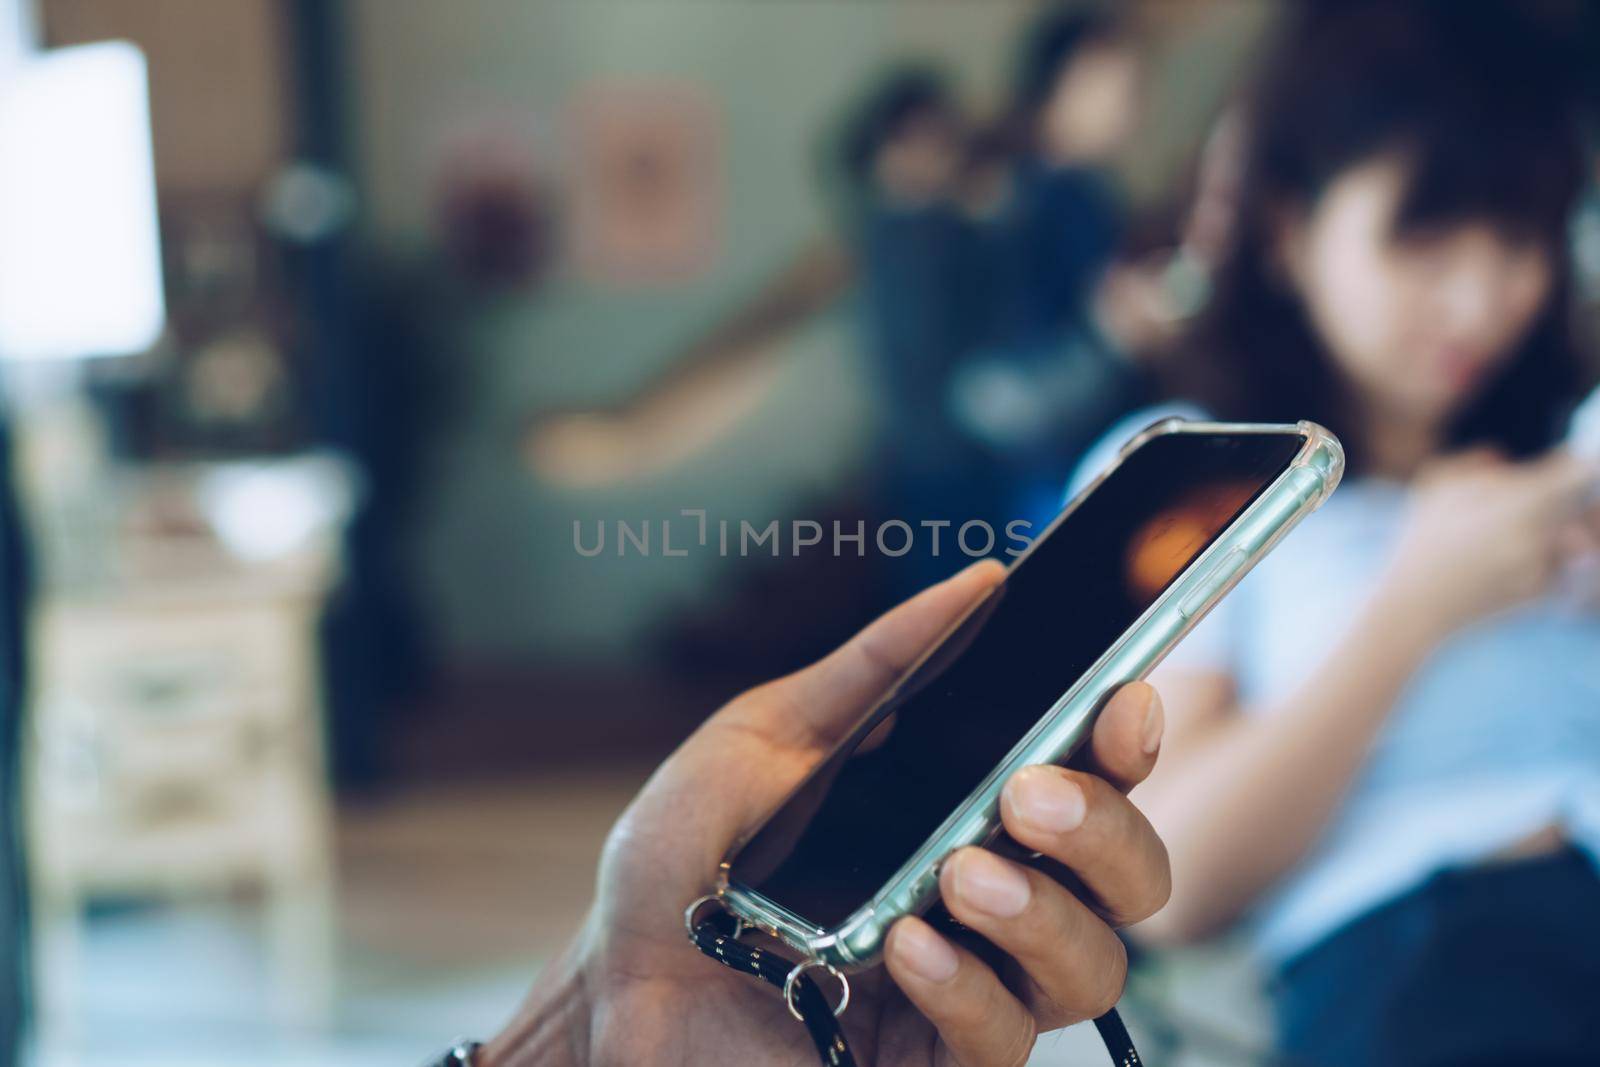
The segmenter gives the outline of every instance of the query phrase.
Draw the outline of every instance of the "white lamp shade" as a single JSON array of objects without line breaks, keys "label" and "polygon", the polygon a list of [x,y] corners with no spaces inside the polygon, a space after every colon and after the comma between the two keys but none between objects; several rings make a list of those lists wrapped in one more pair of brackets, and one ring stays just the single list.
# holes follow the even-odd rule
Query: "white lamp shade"
[{"label": "white lamp shade", "polygon": [[137,47],[121,41],[62,48],[23,60],[0,85],[0,358],[37,360],[135,353],[149,349],[163,329],[164,307],[145,60]]}]

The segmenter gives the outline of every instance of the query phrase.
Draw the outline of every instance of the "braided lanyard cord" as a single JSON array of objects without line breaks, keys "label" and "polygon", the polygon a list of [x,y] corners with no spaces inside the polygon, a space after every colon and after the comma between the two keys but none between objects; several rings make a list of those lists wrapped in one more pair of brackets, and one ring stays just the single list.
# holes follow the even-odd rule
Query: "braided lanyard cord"
[{"label": "braided lanyard cord", "polygon": [[1092,1020],[1111,1058],[1115,1067],[1142,1067],[1143,1063],[1129,1033],[1115,1008]]},{"label": "braided lanyard cord", "polygon": [[[798,973],[794,963],[770,952],[744,944],[735,938],[733,919],[725,911],[689,926],[691,939],[700,951],[735,970],[758,978],[781,990],[788,999],[790,1009],[805,1025],[824,1067],[858,1067],[834,1012],[818,984],[804,973]],[[1119,1015],[1114,1008],[1093,1021],[1116,1067],[1143,1067],[1143,1063]],[[689,907],[691,916],[700,901]]]},{"label": "braided lanyard cord", "polygon": [[791,1009],[804,1024],[825,1067],[857,1067],[834,1012],[818,984],[803,972],[791,979],[795,964],[776,955],[744,944],[735,939],[728,928],[729,916],[721,914],[700,922],[692,928],[692,938],[696,946],[705,954],[740,972],[762,979],[789,995]]}]

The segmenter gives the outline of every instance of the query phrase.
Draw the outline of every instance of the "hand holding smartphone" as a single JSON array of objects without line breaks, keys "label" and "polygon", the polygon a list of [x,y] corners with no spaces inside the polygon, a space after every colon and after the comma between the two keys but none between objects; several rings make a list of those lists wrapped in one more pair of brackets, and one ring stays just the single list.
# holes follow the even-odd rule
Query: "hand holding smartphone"
[{"label": "hand holding smartphone", "polygon": [[[699,1062],[766,1062],[773,1057],[781,1009],[767,986],[696,955],[683,940],[684,910],[722,865],[722,902],[749,918],[782,908],[791,943],[815,960],[811,945],[828,939],[850,951],[829,954],[859,968],[878,958],[884,940],[844,942],[841,933],[888,928],[889,981],[857,982],[846,1025],[851,1043],[880,1052],[897,1048],[906,1063],[1015,1061],[1020,1039],[1104,1014],[1121,992],[1126,954],[1112,927],[1147,916],[1160,906],[1170,873],[1161,843],[1125,792],[1150,772],[1161,724],[1159,700],[1147,685],[1129,685],[1258,555],[1334,486],[1339,470],[1337,445],[1315,427],[1192,427],[1168,421],[1138,436],[1115,470],[1073,504],[1010,572],[993,561],[975,565],[894,608],[819,663],[739,695],[707,719],[652,775],[607,837],[588,921],[541,975],[521,1012],[482,1050],[486,1062],[551,1059],[577,1034],[593,1058],[618,1063],[651,1062],[667,1056]],[[950,911],[1007,957],[1001,969],[914,918],[892,919],[899,851],[943,859]],[[1070,870],[1095,895],[1096,911],[1058,879],[978,848],[944,850],[960,833],[919,840],[920,827],[993,818],[988,779],[1004,783],[1005,819],[978,825],[974,840],[988,839],[1001,827]],[[967,882],[986,867],[1027,883],[1023,910],[983,907]],[[1079,795],[1082,821],[1060,833],[1036,833],[1040,790],[1048,808]],[[811,835],[817,875],[775,867],[813,830],[843,829],[836,844]],[[926,802],[953,767],[983,781],[944,810]],[[921,769],[899,762],[893,780],[855,773],[874,759],[921,752],[933,761]],[[1082,743],[1088,766],[1008,774],[1012,763],[1063,760]],[[984,742],[975,760],[936,742],[952,715],[954,745]],[[1214,532],[1205,523],[1242,489],[1247,501]],[[823,907],[845,919],[827,924]],[[1009,650],[990,633],[1015,639]]]}]

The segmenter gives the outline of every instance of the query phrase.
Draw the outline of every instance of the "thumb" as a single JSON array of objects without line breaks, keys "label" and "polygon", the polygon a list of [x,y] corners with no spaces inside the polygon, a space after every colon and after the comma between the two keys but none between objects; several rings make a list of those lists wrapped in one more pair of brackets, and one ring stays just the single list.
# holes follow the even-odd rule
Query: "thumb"
[{"label": "thumb", "polygon": [[826,658],[794,674],[743,693],[711,717],[655,772],[609,836],[602,862],[602,886],[612,906],[653,916],[653,930],[667,938],[682,937],[671,909],[662,910],[660,896],[700,892],[732,843],[786,795],[816,764],[822,754],[924,651],[1005,577],[1004,567],[986,560],[925,591],[879,618]]},{"label": "thumb", "polygon": [[839,739],[877,699],[978,602],[1003,582],[1007,570],[993,559],[976,562],[952,577],[921,592],[875,620],[845,644],[815,664],[746,694],[714,717],[740,717],[742,726],[759,730],[783,744],[824,749]]}]

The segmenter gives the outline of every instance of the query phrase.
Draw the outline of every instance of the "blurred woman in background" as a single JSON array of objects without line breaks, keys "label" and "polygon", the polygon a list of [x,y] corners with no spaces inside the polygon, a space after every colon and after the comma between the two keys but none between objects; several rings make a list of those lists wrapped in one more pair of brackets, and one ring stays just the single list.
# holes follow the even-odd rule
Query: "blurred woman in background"
[{"label": "blurred woman in background", "polygon": [[1296,1062],[1315,1064],[1594,1063],[1600,1026],[1600,610],[1562,593],[1566,562],[1600,548],[1596,469],[1555,447],[1584,382],[1569,324],[1567,222],[1586,172],[1566,65],[1553,42],[1507,6],[1366,3],[1302,8],[1258,85],[1249,111],[1240,216],[1174,391],[1216,418],[1321,421],[1344,439],[1351,465],[1343,487],[1208,618],[1158,673],[1171,718],[1161,768],[1140,794],[1172,854],[1173,903],[1140,930],[1156,943],[1197,939],[1244,918],[1273,972],[1280,1047]]}]

